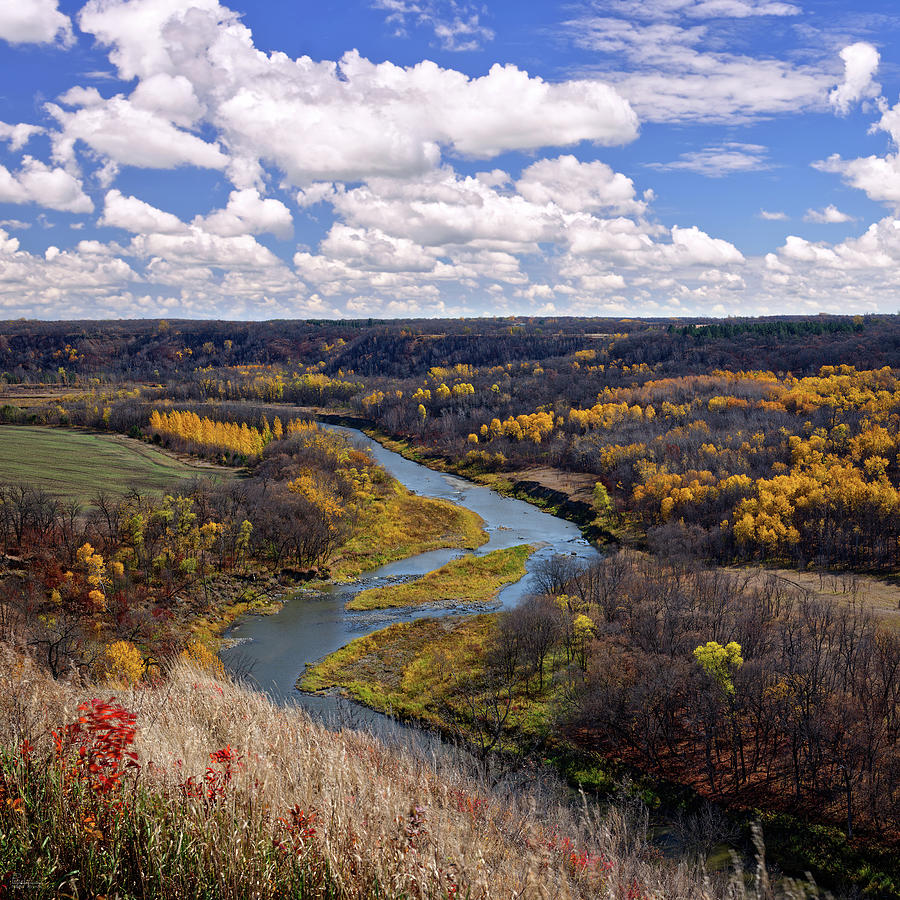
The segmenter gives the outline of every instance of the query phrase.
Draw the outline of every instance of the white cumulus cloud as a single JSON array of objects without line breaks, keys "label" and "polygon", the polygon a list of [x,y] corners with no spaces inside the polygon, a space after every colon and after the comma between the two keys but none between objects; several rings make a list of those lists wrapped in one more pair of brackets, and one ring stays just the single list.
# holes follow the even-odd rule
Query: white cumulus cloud
[{"label": "white cumulus cloud", "polygon": [[87,91],[68,91],[62,102],[81,107],[70,111],[50,102],[46,108],[57,121],[61,131],[54,135],[54,153],[61,161],[71,159],[75,143],[80,142],[118,164],[147,168],[167,169],[183,165],[194,165],[202,168],[223,169],[228,160],[219,147],[175,126],[169,118],[137,105],[120,94],[104,100],[94,88]]},{"label": "white cumulus cloud", "polygon": [[49,166],[39,160],[27,156],[22,159],[22,168],[15,174],[0,164],[0,201],[19,204],[32,203],[52,209],[75,213],[85,213],[93,211],[93,203],[84,191],[79,180],[63,168]]},{"label": "white cumulus cloud", "polygon": [[104,203],[104,213],[97,224],[120,228],[136,234],[148,232],[152,233],[171,234],[186,233],[188,229],[186,224],[173,214],[161,210],[133,196],[126,196],[116,189],[107,192]]},{"label": "white cumulus cloud", "polygon": [[22,149],[34,135],[45,132],[45,128],[25,123],[20,123],[11,125],[0,121],[0,140],[5,140],[10,142],[10,146],[13,151],[17,151]]},{"label": "white cumulus cloud", "polygon": [[873,156],[846,160],[834,154],[825,160],[814,163],[814,167],[822,171],[841,175],[846,183],[866,193],[869,198],[876,202],[900,209],[900,159],[897,154],[889,154],[883,157]]},{"label": "white cumulus cloud", "polygon": [[211,234],[192,224],[185,234],[162,233],[140,234],[133,238],[128,250],[136,256],[157,257],[182,264],[230,268],[278,268],[284,266],[280,259],[249,235],[225,236]]},{"label": "white cumulus cloud", "polygon": [[256,189],[249,188],[231,192],[226,208],[212,213],[205,217],[197,217],[194,222],[208,232],[225,236],[248,234],[272,233],[281,238],[289,238],[293,232],[293,221],[290,211],[281,201],[271,198],[262,198]]},{"label": "white cumulus cloud", "polygon": [[64,46],[70,46],[74,41],[71,20],[59,11],[57,0],[6,0],[0,7],[0,38],[14,44],[25,43],[51,43],[58,42]]},{"label": "white cumulus cloud", "polygon": [[744,257],[736,247],[727,241],[712,237],[695,226],[687,227],[673,226],[672,232],[671,254],[676,260],[685,264],[724,265],[744,262]]},{"label": "white cumulus cloud", "polygon": [[637,198],[633,181],[600,161],[582,162],[572,155],[565,155],[554,159],[546,159],[535,162],[524,170],[516,184],[517,191],[530,202],[537,204],[547,204],[551,202],[570,212],[605,210],[618,214],[642,214],[646,211],[647,203]]},{"label": "white cumulus cloud", "polygon": [[436,266],[436,255],[434,251],[429,252],[409,239],[391,236],[377,229],[356,229],[335,222],[319,249],[328,256],[363,269],[384,272],[432,272]]},{"label": "white cumulus cloud", "polygon": [[844,62],[845,70],[843,82],[832,90],[829,95],[829,101],[839,114],[846,115],[854,104],[865,98],[874,98],[880,95],[881,86],[872,80],[879,67],[880,56],[876,48],[867,42],[858,42],[841,49],[840,56]]},{"label": "white cumulus cloud", "polygon": [[524,197],[509,191],[501,192],[486,179],[473,176],[462,177],[448,166],[415,180],[374,179],[359,187],[337,193],[332,201],[335,209],[347,222],[357,227],[376,228],[399,237],[406,237],[424,246],[475,245],[482,249],[513,250],[517,252],[536,251],[538,242],[553,242],[562,239],[565,224],[561,210],[529,201]]},{"label": "white cumulus cloud", "polygon": [[[229,173],[239,188],[260,187],[261,166],[275,165],[299,188],[317,181],[353,181],[381,175],[406,176],[421,174],[439,165],[443,151],[483,159],[511,150],[532,150],[547,146],[569,146],[585,141],[606,145],[623,144],[637,137],[638,117],[613,86],[594,79],[549,82],[510,65],[496,65],[479,78],[426,61],[408,67],[372,62],[353,50],[335,62],[258,51],[251,34],[232,11],[211,0],[196,0],[189,10],[175,0],[89,0],[79,16],[80,27],[110,49],[110,58],[124,79],[138,78],[136,92],[67,114],[55,111],[69,141],[80,139],[124,163],[137,152],[113,142],[112,133],[129,132],[125,118],[154,117],[140,126],[165,137],[171,157],[221,169],[218,148],[202,143],[196,135],[175,129],[175,123],[210,124],[233,160]],[[163,160],[162,145],[149,154]],[[176,98],[166,109],[164,101],[172,95]]]},{"label": "white cumulus cloud", "polygon": [[839,224],[854,221],[854,217],[841,211],[833,204],[830,204],[821,210],[808,209],[804,217],[804,221],[820,224]]}]

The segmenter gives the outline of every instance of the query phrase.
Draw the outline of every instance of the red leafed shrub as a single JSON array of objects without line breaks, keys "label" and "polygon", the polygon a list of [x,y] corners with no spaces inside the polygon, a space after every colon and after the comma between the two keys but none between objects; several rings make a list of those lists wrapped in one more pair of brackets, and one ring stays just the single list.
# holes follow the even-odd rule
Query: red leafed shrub
[{"label": "red leafed shrub", "polygon": [[198,779],[192,776],[182,783],[180,787],[183,795],[187,798],[199,799],[208,804],[225,798],[227,788],[233,777],[235,767],[240,767],[242,757],[228,745],[222,749],[210,754],[211,765],[206,768],[202,779]]},{"label": "red leafed shrub", "polygon": [[95,698],[78,706],[81,715],[76,721],[67,725],[59,732],[53,732],[56,757],[62,763],[70,758],[73,750],[77,751],[77,766],[96,794],[108,794],[121,786],[124,771],[128,768],[139,768],[136,753],[128,749],[134,742],[136,730],[136,716],[115,702],[115,697],[105,702]]},{"label": "red leafed shrub", "polygon": [[451,790],[450,795],[455,801],[457,810],[461,812],[466,812],[474,820],[482,817],[487,813],[489,806],[489,802],[487,799],[458,790]]},{"label": "red leafed shrub", "polygon": [[547,849],[560,854],[572,872],[576,874],[586,872],[590,870],[602,873],[609,873],[614,866],[604,853],[596,854],[578,848],[571,838],[555,835],[546,842]]},{"label": "red leafed shrub", "polygon": [[276,839],[275,845],[279,850],[296,855],[300,855],[309,850],[311,843],[315,841],[317,835],[316,812],[303,810],[298,804],[291,808],[286,816],[279,818],[278,822],[286,834],[285,840]]}]

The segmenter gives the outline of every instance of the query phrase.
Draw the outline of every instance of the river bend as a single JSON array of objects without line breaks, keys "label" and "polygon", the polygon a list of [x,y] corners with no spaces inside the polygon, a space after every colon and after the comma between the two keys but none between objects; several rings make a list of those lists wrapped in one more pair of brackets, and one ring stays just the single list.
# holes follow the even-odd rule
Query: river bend
[{"label": "river bend", "polygon": [[[461,610],[426,608],[356,612],[344,609],[349,598],[361,591],[422,575],[469,551],[437,550],[394,562],[364,574],[353,584],[330,585],[316,592],[304,592],[286,601],[280,613],[269,616],[248,616],[237,621],[225,635],[240,642],[220,654],[227,667],[234,669],[250,669],[254,683],[278,702],[297,702],[310,712],[334,721],[352,719],[351,724],[373,725],[380,717],[336,697],[302,694],[294,686],[307,665],[339,649],[353,639],[399,621],[407,621],[424,616],[466,614],[486,608],[469,606]],[[475,552],[478,556],[495,550],[528,543],[540,548],[529,560],[527,574],[518,582],[506,586],[490,609],[512,606],[529,591],[536,562],[555,554],[567,554],[590,563],[599,554],[582,536],[577,526],[519,500],[509,498],[462,478],[434,471],[386,449],[356,429],[330,425],[322,426],[343,434],[370,453],[391,475],[413,492],[427,497],[445,499],[479,513],[490,540]]]}]

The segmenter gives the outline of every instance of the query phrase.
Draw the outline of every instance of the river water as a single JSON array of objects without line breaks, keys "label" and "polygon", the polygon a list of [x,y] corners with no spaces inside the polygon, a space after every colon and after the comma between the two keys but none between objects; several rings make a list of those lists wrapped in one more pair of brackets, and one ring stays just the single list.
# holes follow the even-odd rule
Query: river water
[{"label": "river water", "polygon": [[[346,600],[362,590],[420,576],[467,552],[456,550],[438,550],[401,560],[371,571],[352,584],[331,585],[322,590],[303,592],[285,602],[283,609],[273,616],[246,616],[231,627],[225,636],[241,642],[220,654],[229,669],[249,669],[256,686],[279,702],[297,702],[313,713],[338,723],[382,727],[381,717],[337,697],[303,694],[294,687],[305,666],[339,649],[353,639],[399,621],[407,621],[427,615],[451,615],[484,610],[469,606],[462,610],[427,609],[354,612],[345,609]],[[474,553],[478,555],[521,544],[534,544],[540,548],[528,561],[528,573],[519,582],[506,586],[490,609],[512,606],[531,589],[533,567],[541,560],[556,554],[566,554],[588,563],[598,558],[598,553],[582,536],[576,525],[544,512],[525,502],[501,496],[490,489],[452,475],[436,472],[388,450],[355,429],[328,425],[323,427],[339,432],[367,451],[393,476],[413,492],[428,497],[446,499],[479,513],[490,540]]]}]

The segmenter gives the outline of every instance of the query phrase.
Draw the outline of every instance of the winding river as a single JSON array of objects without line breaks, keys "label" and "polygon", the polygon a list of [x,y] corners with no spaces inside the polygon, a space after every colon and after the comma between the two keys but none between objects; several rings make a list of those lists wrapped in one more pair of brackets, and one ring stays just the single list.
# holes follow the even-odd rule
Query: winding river
[{"label": "winding river", "polygon": [[[236,670],[249,669],[257,686],[279,702],[295,702],[330,721],[380,728],[385,726],[378,715],[337,697],[302,694],[294,686],[307,665],[339,649],[353,639],[396,622],[426,616],[472,613],[471,605],[462,610],[427,609],[356,612],[345,610],[346,601],[359,591],[423,575],[467,551],[437,550],[401,560],[370,571],[352,584],[332,585],[318,591],[301,592],[287,601],[277,615],[244,617],[232,626],[225,636],[239,642],[221,654],[226,666]],[[446,499],[477,512],[482,518],[490,540],[475,552],[481,554],[525,543],[540,547],[528,562],[528,573],[519,582],[506,586],[490,609],[511,606],[530,590],[534,565],[553,554],[567,554],[590,563],[599,553],[582,537],[578,527],[522,501],[511,499],[459,477],[436,472],[388,450],[355,429],[328,425],[323,426],[346,435],[357,445],[366,449],[394,477],[411,490],[423,496]]]}]

